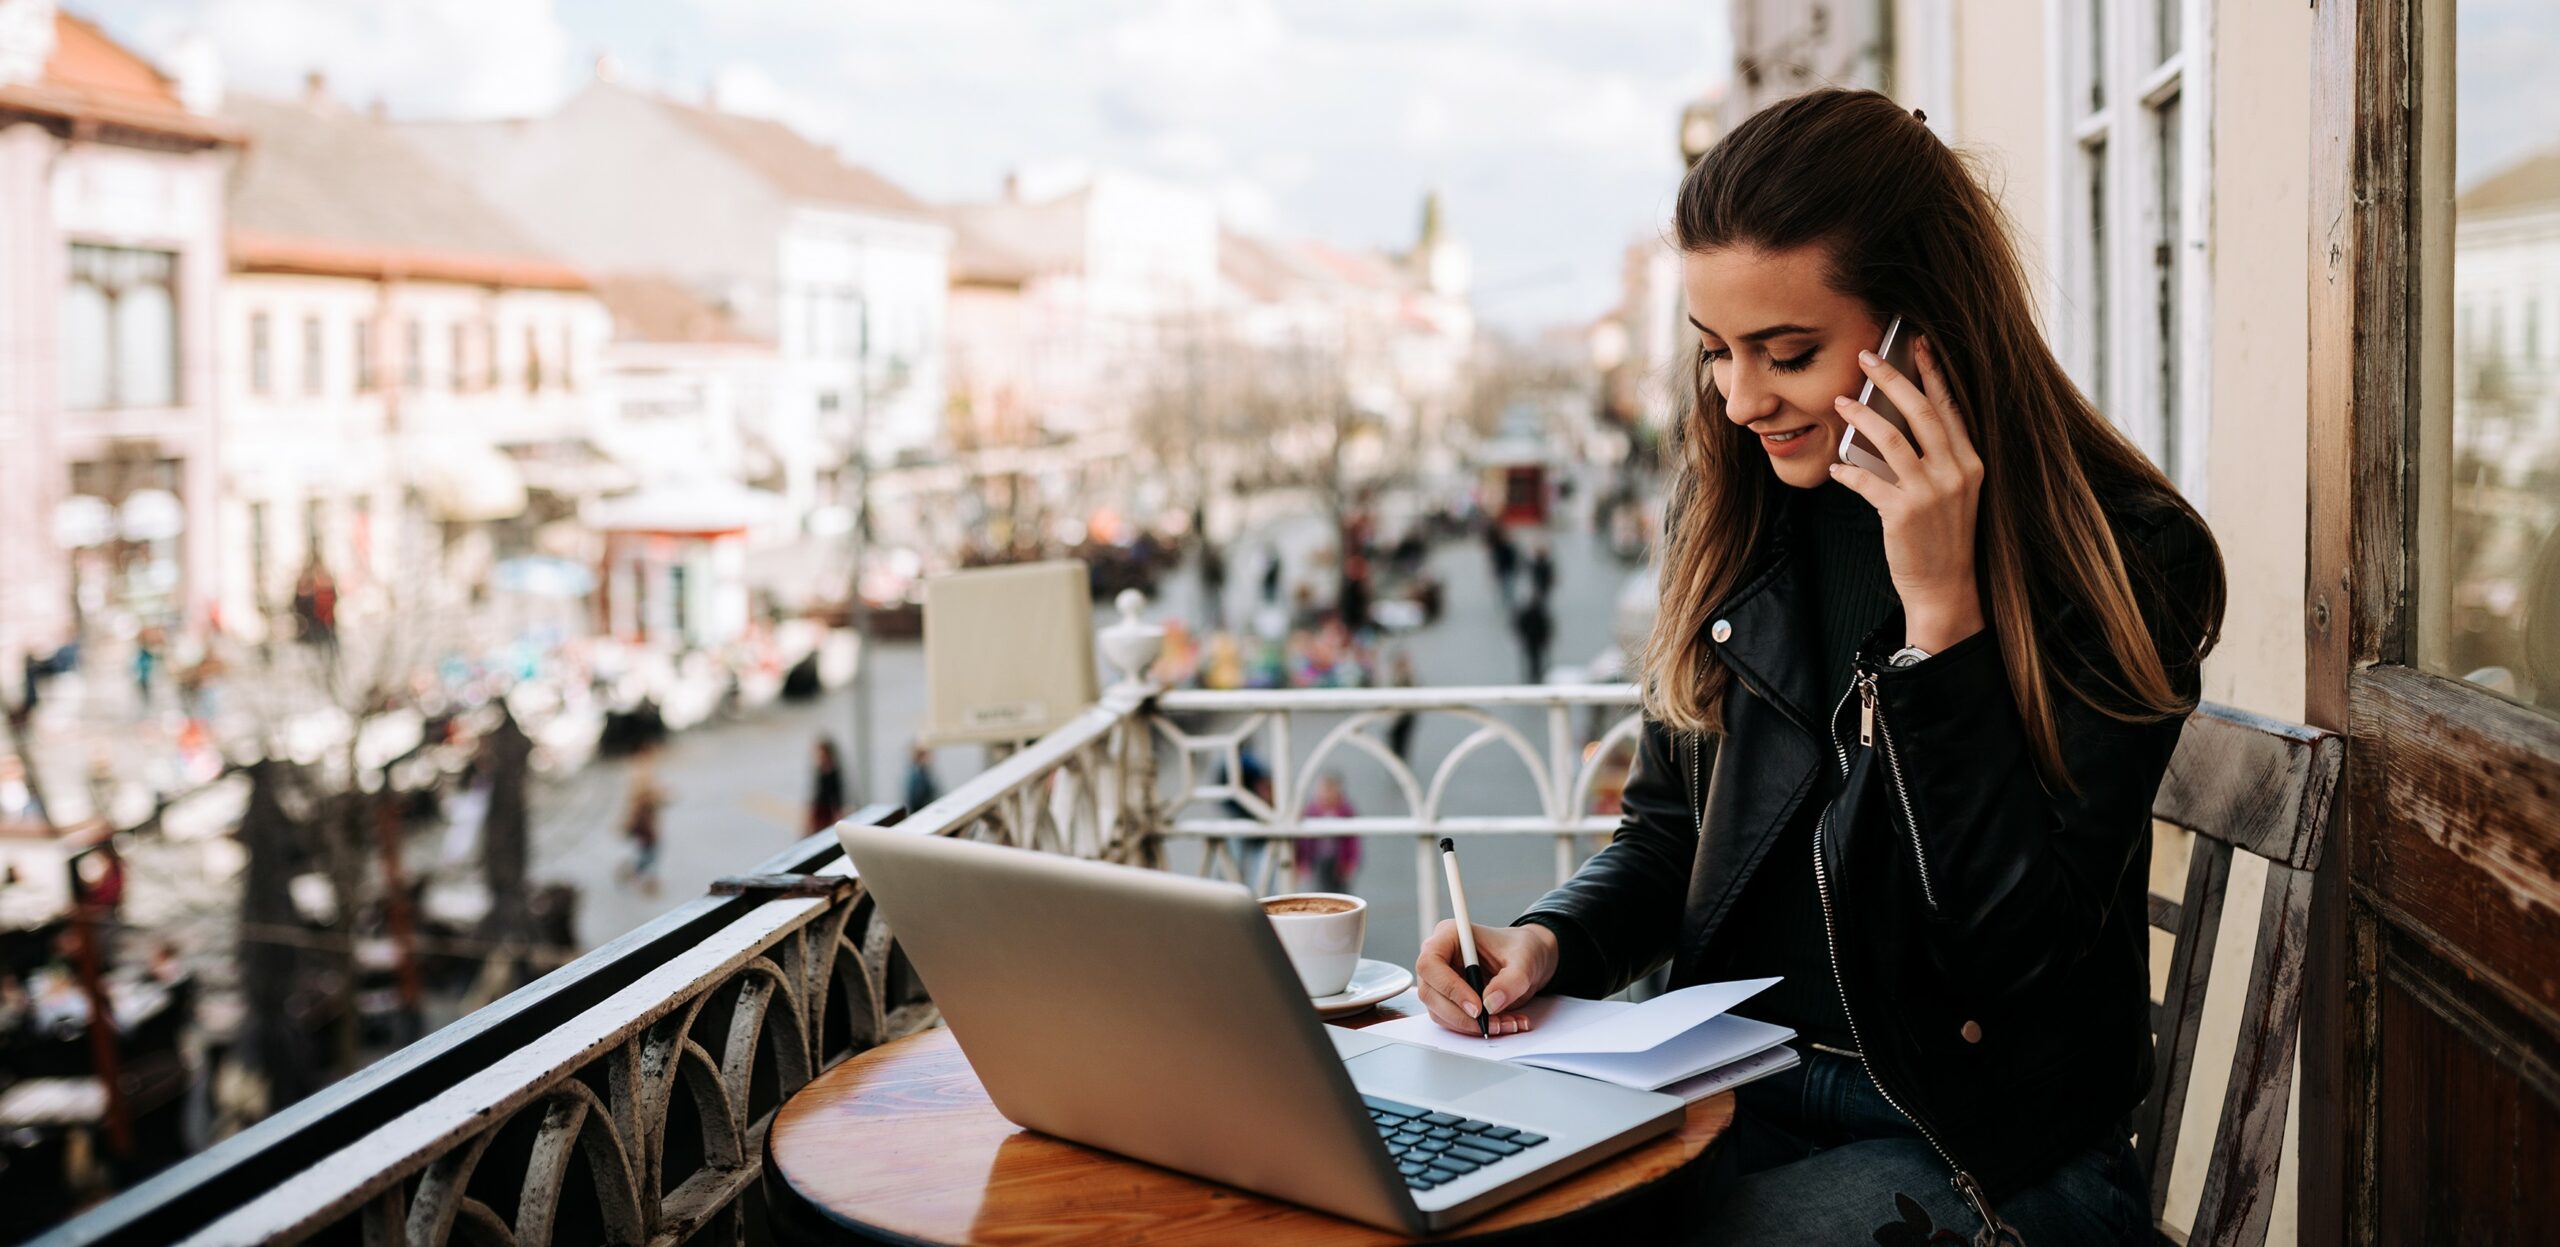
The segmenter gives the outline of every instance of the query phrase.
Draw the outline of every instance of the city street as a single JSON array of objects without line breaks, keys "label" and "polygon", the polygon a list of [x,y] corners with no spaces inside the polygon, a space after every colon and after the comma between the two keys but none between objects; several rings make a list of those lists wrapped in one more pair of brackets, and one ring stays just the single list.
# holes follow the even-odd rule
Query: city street
[{"label": "city street", "polygon": [[[822,733],[848,742],[853,718],[849,688],[808,703],[775,703],[738,722],[709,724],[674,737],[656,758],[657,780],[667,791],[658,893],[646,895],[617,876],[632,854],[621,830],[631,779],[628,760],[606,758],[537,791],[535,877],[580,886],[580,939],[591,946],[701,893],[711,878],[743,869],[804,835],[812,742]],[[1520,679],[1520,660],[1483,546],[1467,539],[1435,549],[1430,567],[1447,584],[1447,609],[1438,623],[1390,643],[1410,650],[1423,685],[1508,684]],[[1600,539],[1568,517],[1552,535],[1557,565],[1555,664],[1579,664],[1609,644],[1612,604],[1629,570],[1608,555]],[[1368,955],[1408,963],[1418,947],[1414,851],[1403,838],[1372,838],[1353,885],[1373,902]],[[1506,921],[1554,882],[1553,841],[1536,836],[1516,842],[1473,841],[1465,851],[1470,891],[1482,922]],[[879,722],[872,750],[884,800],[897,800],[925,676],[920,643],[880,644],[874,696]],[[1230,621],[1257,592],[1265,550],[1282,548],[1291,580],[1304,574],[1306,554],[1325,540],[1321,516],[1304,512],[1250,528],[1231,550]],[[1501,752],[1471,757],[1451,813],[1512,813],[1534,804],[1532,787]],[[1364,814],[1393,813],[1399,800],[1382,768],[1364,756],[1338,755],[1349,799]],[[1427,785],[1432,768],[1471,728],[1445,714],[1420,719],[1413,758]],[[1149,617],[1198,620],[1198,587],[1188,568],[1167,582]],[[946,790],[983,766],[978,748],[937,750],[933,769]],[[1177,868],[1196,869],[1197,847],[1177,844],[1171,854]],[[1539,715],[1523,713],[1515,720],[1533,742],[1544,740]],[[1320,730],[1299,733],[1298,749],[1311,749]],[[1097,603],[1097,619],[1110,618],[1109,603]]]}]

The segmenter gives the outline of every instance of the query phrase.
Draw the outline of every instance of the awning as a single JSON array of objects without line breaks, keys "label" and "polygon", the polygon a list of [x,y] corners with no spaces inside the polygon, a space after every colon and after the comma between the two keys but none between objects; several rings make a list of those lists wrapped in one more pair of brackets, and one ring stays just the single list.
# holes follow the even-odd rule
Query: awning
[{"label": "awning", "polygon": [[644,533],[683,536],[717,536],[781,522],[786,516],[785,500],[779,496],[715,478],[655,483],[631,494],[592,503],[582,509],[582,519],[589,528],[605,533]]},{"label": "awning", "polygon": [[526,507],[526,484],[514,461],[493,447],[442,433],[436,437],[412,439],[401,453],[411,482],[435,518],[453,522],[489,522],[521,515]]},{"label": "awning", "polygon": [[514,460],[525,485],[568,499],[590,498],[632,489],[637,482],[629,469],[584,437],[570,437],[543,441],[505,444],[503,451]]}]

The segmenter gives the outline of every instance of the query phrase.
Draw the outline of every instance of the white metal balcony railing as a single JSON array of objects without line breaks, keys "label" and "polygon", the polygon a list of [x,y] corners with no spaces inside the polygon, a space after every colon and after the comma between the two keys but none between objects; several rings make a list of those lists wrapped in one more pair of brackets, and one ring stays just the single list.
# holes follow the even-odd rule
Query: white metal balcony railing
[{"label": "white metal balcony railing", "polygon": [[[709,1229],[723,1242],[762,1238],[761,1146],[775,1107],[824,1067],[932,1019],[831,833],[820,833],[744,875],[133,1189],[40,1241],[51,1243],[270,1243],[299,1241],[677,1244]],[[1161,693],[1126,681],[1068,724],[1012,752],[897,825],[918,835],[948,835],[1157,868],[1168,836],[1201,838],[1200,872],[1241,879],[1230,836],[1271,840],[1262,884],[1299,838],[1344,835],[1417,837],[1422,929],[1437,920],[1429,847],[1436,837],[1554,836],[1559,877],[1573,868],[1577,838],[1611,830],[1615,818],[1589,813],[1605,757],[1637,731],[1631,686]],[[1309,782],[1345,749],[1371,755],[1406,799],[1404,814],[1343,819],[1300,818]],[[1514,760],[1538,796],[1534,812],[1500,816],[1447,814],[1460,766],[1485,750]],[[1457,715],[1475,726],[1425,780],[1366,729],[1401,713]],[[1270,799],[1239,788],[1240,751],[1249,741],[1270,764]],[[1587,749],[1573,718],[1627,708]],[[1541,711],[1543,744],[1511,720]],[[1322,724],[1315,747],[1300,759],[1292,745]],[[888,822],[896,812],[875,807],[855,816]]]},{"label": "white metal balcony railing", "polygon": [[[1417,908],[1422,935],[1439,921],[1439,876],[1434,847],[1437,838],[1551,836],[1559,883],[1578,866],[1584,839],[1614,831],[1616,815],[1591,813],[1597,788],[1621,745],[1633,747],[1640,723],[1632,684],[1461,688],[1166,692],[1154,699],[1149,717],[1172,755],[1161,764],[1172,779],[1159,835],[1203,838],[1202,874],[1218,873],[1267,894],[1275,873],[1285,879],[1297,841],[1315,836],[1415,836]],[[1401,815],[1304,818],[1313,780],[1346,752],[1367,755],[1384,768],[1406,807]],[[1447,813],[1460,774],[1475,754],[1488,752],[1515,762],[1537,796],[1533,812],[1506,815]],[[1441,758],[1427,779],[1389,748],[1382,734],[1368,730],[1406,713],[1454,715],[1474,728]],[[1270,760],[1271,797],[1267,800],[1238,786],[1242,748],[1258,740],[1257,754]],[[1274,838],[1281,851],[1263,856],[1251,881],[1231,849],[1234,838]],[[1619,711],[1614,721],[1587,741],[1575,725],[1575,711]],[[1544,739],[1540,744],[1498,711],[1515,708],[1539,712]],[[1250,817],[1215,817],[1193,812],[1204,803],[1234,804]],[[1323,733],[1303,760],[1292,746],[1312,728]],[[1184,726],[1197,717],[1209,726]]]}]

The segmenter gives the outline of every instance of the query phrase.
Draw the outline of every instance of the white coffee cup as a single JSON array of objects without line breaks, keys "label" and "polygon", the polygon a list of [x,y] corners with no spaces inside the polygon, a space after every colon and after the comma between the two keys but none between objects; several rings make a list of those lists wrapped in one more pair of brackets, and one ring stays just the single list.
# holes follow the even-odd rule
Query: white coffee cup
[{"label": "white coffee cup", "polygon": [[1333,996],[1345,990],[1358,965],[1365,935],[1366,901],[1356,896],[1337,893],[1305,892],[1264,897],[1261,903],[1310,998]]}]

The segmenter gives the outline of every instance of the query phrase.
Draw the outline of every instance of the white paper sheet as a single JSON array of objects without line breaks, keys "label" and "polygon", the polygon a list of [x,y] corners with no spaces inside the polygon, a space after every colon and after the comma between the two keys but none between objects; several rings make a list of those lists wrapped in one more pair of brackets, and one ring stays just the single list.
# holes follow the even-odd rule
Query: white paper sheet
[{"label": "white paper sheet", "polygon": [[1367,1029],[1381,1036],[1468,1055],[1499,1059],[1557,1053],[1619,1053],[1647,1051],[1706,1022],[1779,981],[1775,977],[1691,986],[1641,1003],[1558,997],[1538,997],[1518,1011],[1528,1015],[1532,1025],[1529,1031],[1488,1039],[1448,1030],[1424,1013],[1382,1023]]},{"label": "white paper sheet", "polygon": [[1650,1049],[1637,1052],[1555,1053],[1516,1057],[1519,1063],[1567,1072],[1640,1089],[1652,1089],[1710,1072],[1784,1044],[1796,1036],[1791,1028],[1729,1015],[1716,1016]]}]

